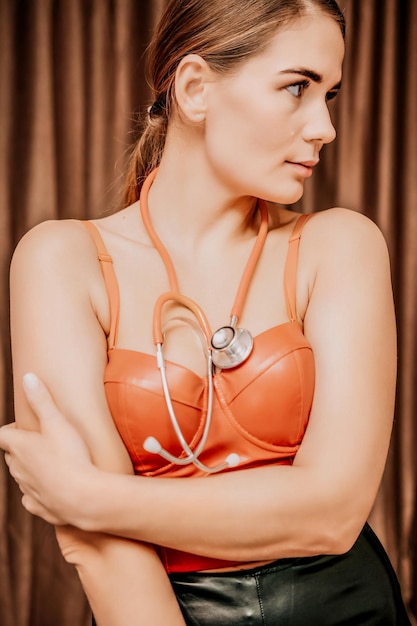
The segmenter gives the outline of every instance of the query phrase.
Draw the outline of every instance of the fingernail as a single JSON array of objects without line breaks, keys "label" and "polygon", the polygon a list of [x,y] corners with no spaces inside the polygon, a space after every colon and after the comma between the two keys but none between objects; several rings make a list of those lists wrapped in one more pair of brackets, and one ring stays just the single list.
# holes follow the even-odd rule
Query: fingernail
[{"label": "fingernail", "polygon": [[27,389],[32,390],[38,387],[39,381],[36,375],[32,373],[26,373],[23,377],[23,384]]}]

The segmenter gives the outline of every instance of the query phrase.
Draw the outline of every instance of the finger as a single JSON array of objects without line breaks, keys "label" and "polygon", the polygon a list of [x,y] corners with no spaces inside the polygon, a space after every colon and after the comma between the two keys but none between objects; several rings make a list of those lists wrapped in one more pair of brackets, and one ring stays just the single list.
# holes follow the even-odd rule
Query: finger
[{"label": "finger", "polygon": [[8,467],[10,475],[14,480],[17,484],[19,488],[22,493],[27,493],[30,489],[29,482],[23,478],[19,464],[13,456],[12,454],[6,453],[5,456],[5,461]]},{"label": "finger", "polygon": [[13,453],[16,445],[20,447],[25,444],[27,435],[32,435],[35,433],[30,433],[27,431],[23,432],[16,427],[14,423],[12,424],[8,424],[0,428],[0,450],[4,450],[6,452]]},{"label": "finger", "polygon": [[12,429],[16,429],[17,427],[16,422],[11,422],[13,423],[9,423],[1,427],[0,430],[4,429],[7,430]]},{"label": "finger", "polygon": [[21,500],[23,507],[31,514],[41,518],[47,522],[56,526],[58,525],[62,525],[65,523],[63,520],[52,513],[42,505],[39,501],[27,494],[24,494]]},{"label": "finger", "polygon": [[45,384],[33,373],[28,373],[23,376],[23,389],[28,402],[34,412],[39,419],[41,430],[49,429],[53,429],[57,426],[61,426],[66,421],[64,417],[57,407]]},{"label": "finger", "polygon": [[0,430],[0,449],[2,449],[6,451],[9,451],[10,442],[9,433],[12,429],[10,428],[14,425],[10,424],[1,427]]},{"label": "finger", "polygon": [[63,444],[68,449],[80,452],[84,460],[90,460],[90,454],[82,438],[76,429],[58,408],[52,396],[44,383],[34,373],[28,373],[23,376],[23,385],[26,397],[32,409],[38,418],[39,422],[41,435],[46,435],[50,442],[54,442],[62,448]]}]

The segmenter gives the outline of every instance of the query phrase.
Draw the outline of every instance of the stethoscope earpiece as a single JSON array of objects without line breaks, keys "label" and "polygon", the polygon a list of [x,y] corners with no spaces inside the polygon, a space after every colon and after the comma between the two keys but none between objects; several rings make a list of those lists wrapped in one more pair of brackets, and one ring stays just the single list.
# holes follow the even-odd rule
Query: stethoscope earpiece
[{"label": "stethoscope earpiece", "polygon": [[144,450],[150,453],[155,454],[160,454],[162,447],[160,443],[155,437],[149,435],[143,443],[143,446]]},{"label": "stethoscope earpiece", "polygon": [[191,462],[204,472],[211,473],[216,473],[224,469],[238,466],[241,461],[240,455],[232,453],[227,456],[224,462],[214,467],[210,467],[202,463],[198,458],[198,454],[194,453],[189,449],[189,454],[184,457],[176,457],[172,455],[166,450],[162,446],[158,440],[154,437],[150,436],[143,442],[143,447],[148,453],[158,454],[170,462],[179,465],[189,465]]}]

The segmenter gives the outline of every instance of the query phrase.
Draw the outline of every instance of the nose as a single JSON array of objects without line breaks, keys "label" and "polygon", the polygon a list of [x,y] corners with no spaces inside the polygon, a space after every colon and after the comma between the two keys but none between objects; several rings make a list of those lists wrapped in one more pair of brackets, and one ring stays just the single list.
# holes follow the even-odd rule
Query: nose
[{"label": "nose", "polygon": [[311,142],[320,142],[322,145],[330,143],[336,138],[336,131],[332,122],[327,102],[319,101],[308,113],[308,119],[304,128],[304,140]]}]

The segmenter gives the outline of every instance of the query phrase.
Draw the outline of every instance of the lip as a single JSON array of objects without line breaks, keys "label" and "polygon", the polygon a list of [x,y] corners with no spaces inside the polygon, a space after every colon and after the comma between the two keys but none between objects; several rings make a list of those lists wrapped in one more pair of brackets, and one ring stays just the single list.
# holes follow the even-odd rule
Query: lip
[{"label": "lip", "polygon": [[310,161],[296,162],[286,161],[287,163],[297,169],[297,171],[305,177],[309,177],[311,176],[313,172],[313,168],[317,165],[319,161],[317,160],[308,160]]}]

